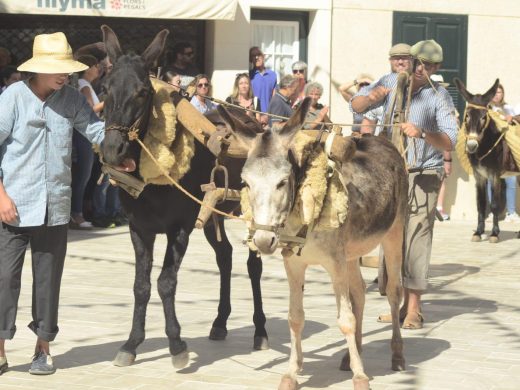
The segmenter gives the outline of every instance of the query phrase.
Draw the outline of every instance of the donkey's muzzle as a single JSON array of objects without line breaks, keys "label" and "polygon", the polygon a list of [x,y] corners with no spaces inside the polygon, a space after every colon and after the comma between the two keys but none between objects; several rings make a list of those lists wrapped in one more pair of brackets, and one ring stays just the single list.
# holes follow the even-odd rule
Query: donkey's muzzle
[{"label": "donkey's muzzle", "polygon": [[278,246],[279,239],[275,232],[262,230],[257,230],[253,237],[253,242],[254,244],[262,254],[270,254],[274,253]]},{"label": "donkey's muzzle", "polygon": [[470,154],[472,154],[476,153],[477,149],[478,149],[479,145],[478,141],[474,139],[471,139],[466,142],[466,152]]}]

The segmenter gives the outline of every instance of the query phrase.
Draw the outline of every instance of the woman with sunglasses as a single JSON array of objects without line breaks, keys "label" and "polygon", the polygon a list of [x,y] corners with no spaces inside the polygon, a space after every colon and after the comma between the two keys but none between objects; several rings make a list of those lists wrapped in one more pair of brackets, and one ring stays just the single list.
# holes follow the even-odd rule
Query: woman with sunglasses
[{"label": "woman with sunglasses", "polygon": [[191,100],[191,104],[195,106],[199,112],[203,114],[214,109],[218,106],[207,97],[211,97],[211,87],[210,80],[208,76],[204,74],[198,74],[192,82],[191,85],[195,86],[195,93]]},{"label": "woman with sunglasses", "polygon": [[293,102],[293,109],[305,98],[305,92],[304,92],[307,81],[307,64],[302,61],[297,61],[292,64],[292,72],[294,76],[298,79],[298,85],[297,94]]},{"label": "woman with sunglasses", "polygon": [[[226,98],[226,102],[243,107],[244,108],[250,110],[260,111],[259,101],[257,97],[254,96],[251,86],[249,75],[246,73],[240,73],[236,76],[231,95]],[[255,118],[260,122],[260,114],[256,114],[251,111],[246,111],[248,115]]]}]

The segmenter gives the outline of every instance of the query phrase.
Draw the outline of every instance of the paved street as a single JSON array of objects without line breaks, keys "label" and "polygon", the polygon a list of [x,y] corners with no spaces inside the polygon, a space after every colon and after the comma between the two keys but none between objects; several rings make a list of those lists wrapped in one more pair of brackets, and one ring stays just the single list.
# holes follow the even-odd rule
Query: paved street
[{"label": "paved street", "polygon": [[[147,318],[147,338],[138,351],[136,364],[125,368],[114,367],[111,361],[130,330],[133,301],[133,252],[127,228],[90,231],[70,231],[70,241],[63,280],[60,314],[60,333],[51,348],[58,371],[50,377],[35,377],[27,373],[35,337],[25,325],[30,321],[31,283],[30,261],[25,266],[15,340],[6,344],[11,370],[0,377],[0,389],[48,389],[85,390],[118,389],[178,389],[189,390],[210,389],[245,390],[276,389],[280,378],[287,366],[289,339],[287,324],[288,289],[282,264],[278,256],[264,258],[263,294],[271,350],[253,352],[252,301],[246,266],[246,248],[240,244],[244,227],[238,222],[227,222],[228,232],[235,247],[232,294],[233,311],[228,322],[228,339],[222,342],[209,341],[207,336],[216,312],[218,293],[218,271],[210,248],[200,231],[195,231],[181,269],[177,294],[177,309],[184,339],[190,349],[190,366],[175,372],[170,359],[164,329],[163,309],[155,287],[164,251],[164,236],[156,241],[156,260],[152,278],[154,282]],[[403,330],[407,370],[398,374],[390,370],[390,325],[376,322],[377,315],[388,311],[387,299],[380,296],[371,282],[376,275],[376,269],[362,268],[368,286],[364,322],[364,364],[373,390],[400,389],[519,389],[520,384],[520,240],[515,238],[519,225],[502,223],[501,242],[495,245],[488,242],[470,243],[474,223],[449,221],[436,224],[434,243],[431,293],[425,296],[423,310],[426,320],[424,329],[417,331]],[[327,274],[321,269],[313,268],[308,271],[305,291],[306,325],[304,332],[304,370],[298,381],[303,389],[352,389],[351,373],[337,370],[346,346],[335,323],[335,302]]]}]

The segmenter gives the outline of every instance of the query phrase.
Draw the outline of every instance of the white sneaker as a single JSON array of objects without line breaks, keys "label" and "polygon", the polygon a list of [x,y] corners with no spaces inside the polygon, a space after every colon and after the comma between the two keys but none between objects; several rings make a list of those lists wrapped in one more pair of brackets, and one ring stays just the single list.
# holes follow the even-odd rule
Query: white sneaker
[{"label": "white sneaker", "polygon": [[511,213],[507,213],[505,218],[505,222],[520,222],[520,216],[515,212]]}]

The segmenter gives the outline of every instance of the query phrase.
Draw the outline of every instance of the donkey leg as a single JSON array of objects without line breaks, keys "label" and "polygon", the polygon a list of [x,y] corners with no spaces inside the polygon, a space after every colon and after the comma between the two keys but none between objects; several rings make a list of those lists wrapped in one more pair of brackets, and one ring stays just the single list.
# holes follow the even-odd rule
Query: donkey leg
[{"label": "donkey leg", "polygon": [[189,236],[191,229],[181,227],[167,233],[168,242],[163,265],[157,284],[159,295],[162,301],[165,318],[165,328],[169,341],[169,349],[172,356],[172,363],[175,368],[183,368],[188,364],[189,356],[186,343],[180,338],[181,328],[176,315],[175,302],[175,297],[178,280],[178,272],[189,242]]},{"label": "donkey leg", "polygon": [[304,326],[305,317],[303,307],[303,295],[305,276],[307,265],[292,257],[290,258],[284,258],[284,264],[289,284],[290,295],[289,312],[288,318],[291,340],[291,350],[290,354],[288,372],[282,378],[278,390],[292,390],[296,389],[298,384],[296,378],[298,373],[302,371],[303,358],[301,342],[301,337]]},{"label": "donkey leg", "polygon": [[399,309],[402,298],[403,291],[400,278],[403,258],[404,227],[402,223],[394,223],[382,240],[382,244],[385,255],[385,265],[388,277],[386,288],[386,294],[391,309],[392,319],[392,338],[391,342],[392,356],[392,370],[401,371],[405,369],[405,360],[403,352],[403,343],[400,330],[400,316]]},{"label": "donkey leg", "polygon": [[265,328],[266,318],[263,309],[261,286],[261,279],[263,268],[262,260],[259,256],[258,252],[255,252],[249,249],[249,255],[247,263],[249,277],[251,282],[254,306],[254,311],[253,320],[255,327],[254,342],[253,346],[255,350],[264,350],[269,349],[268,340],[268,336]]},{"label": "donkey leg", "polygon": [[115,366],[130,366],[135,360],[137,347],[145,340],[145,321],[147,305],[149,301],[151,288],[150,276],[153,260],[153,247],[155,239],[155,234],[151,234],[143,231],[137,231],[131,223],[130,225],[130,234],[135,253],[135,275],[133,291],[134,293],[134,308],[131,332],[127,341],[120,349],[113,362]]},{"label": "donkey leg", "polygon": [[486,178],[482,176],[475,170],[474,177],[475,175],[476,182],[478,221],[477,227],[473,235],[472,240],[474,242],[481,242],[481,237],[485,230],[485,224],[487,200]]},{"label": "donkey leg", "polygon": [[218,309],[218,314],[214,321],[210,332],[209,339],[214,340],[224,340],[227,335],[227,320],[231,312],[230,292],[231,284],[232,258],[232,247],[226,235],[222,217],[218,217],[218,221],[221,237],[220,243],[217,239],[216,229],[213,223],[206,224],[204,228],[204,233],[207,240],[215,252],[217,264],[220,274],[220,293]]},{"label": "donkey leg", "polygon": [[[360,354],[362,351],[362,323],[365,300],[365,290],[366,286],[361,273],[359,263],[357,260],[347,261],[347,270],[349,281],[349,294],[353,313],[356,320],[356,344]],[[350,371],[350,355],[348,349],[340,363],[340,370],[346,371]]]},{"label": "donkey leg", "polygon": [[[352,310],[350,299],[349,284],[349,279],[346,262],[344,260],[335,264],[334,269],[329,270],[331,277],[336,298],[338,314],[338,325],[347,342],[350,359],[350,364],[353,374],[354,390],[369,390],[369,378],[365,373],[356,338],[356,329],[358,325],[356,319],[355,315]],[[362,318],[358,319],[360,327]],[[349,261],[356,261],[356,259],[352,259]]]},{"label": "donkey leg", "polygon": [[499,235],[500,231],[499,226],[499,215],[504,211],[505,205],[505,180],[501,179],[498,175],[494,175],[492,179],[492,191],[491,202],[490,207],[493,214],[493,225],[491,233],[489,239],[490,243],[497,243],[499,240]]}]

